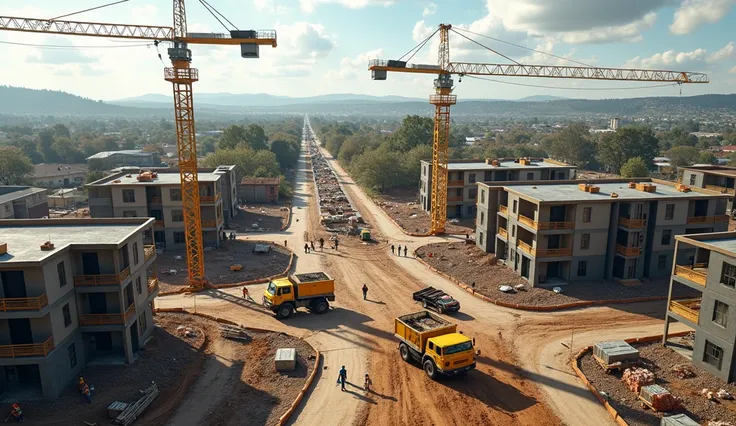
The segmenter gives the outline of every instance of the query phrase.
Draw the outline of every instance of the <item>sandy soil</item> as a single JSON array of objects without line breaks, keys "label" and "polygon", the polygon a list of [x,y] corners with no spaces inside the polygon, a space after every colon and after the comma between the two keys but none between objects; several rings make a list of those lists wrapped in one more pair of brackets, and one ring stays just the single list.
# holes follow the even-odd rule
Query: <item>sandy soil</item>
[{"label": "sandy soil", "polygon": [[[551,288],[531,288],[526,281],[503,264],[494,264],[495,256],[484,252],[475,245],[468,245],[464,243],[436,243],[423,246],[417,249],[417,253],[425,261],[437,269],[467,284],[475,283],[476,291],[488,297],[510,303],[537,306],[546,306],[592,300],[613,300],[642,297],[667,296],[669,288],[669,279],[644,280],[642,285],[634,287],[625,287],[614,281],[575,283],[569,283],[563,286],[563,294],[554,293]],[[500,285],[525,284],[525,291],[505,293],[498,290]],[[675,287],[674,295],[684,297],[698,294],[684,286]]]},{"label": "sandy soil", "polygon": [[[290,207],[283,204],[253,204],[249,205],[240,206],[240,210],[234,219],[231,220],[230,228],[244,233],[279,231],[288,221]],[[259,224],[259,229],[253,228],[253,224]]]},{"label": "sandy soil", "polygon": [[[267,254],[254,255],[252,251],[257,241],[241,240],[229,240],[223,242],[220,248],[212,251],[205,251],[206,274],[211,284],[226,284],[247,281],[282,273],[289,264],[290,252],[282,246],[277,244],[271,244],[271,251]],[[178,251],[168,250],[157,257],[157,264],[160,287],[162,292],[175,291],[187,286],[188,277],[186,269],[186,256],[183,250]],[[239,264],[244,268],[240,271],[230,271],[230,265]],[[173,275],[162,273],[176,268],[177,273]],[[181,260],[176,260],[179,255]]]},{"label": "sandy soil", "polygon": [[[386,194],[382,194],[376,197],[375,202],[380,207],[405,231],[410,233],[423,234],[428,232],[430,224],[430,215],[422,209],[419,203],[419,194],[414,190],[395,190]],[[472,234],[475,230],[475,218],[466,218],[455,224],[448,221],[446,225],[446,233],[451,234]]]},{"label": "sandy soil", "polygon": [[[682,412],[701,423],[714,420],[726,421],[736,425],[736,402],[725,400],[714,402],[709,401],[699,393],[704,387],[716,391],[722,388],[736,396],[736,386],[726,383],[703,370],[693,367],[697,376],[681,380],[671,370],[675,364],[689,363],[688,359],[657,343],[645,345],[638,346],[641,358],[647,368],[656,374],[656,383],[664,387],[677,397],[682,398],[683,409],[676,412]],[[600,391],[606,392],[610,397],[609,401],[624,419],[632,426],[641,426],[659,424],[659,420],[664,414],[642,409],[635,394],[620,381],[621,373],[606,374],[588,353],[581,360],[581,369],[593,385]]]},{"label": "sandy soil", "polygon": [[[179,390],[181,383],[185,382],[188,372],[198,370],[204,355],[198,350],[204,343],[204,333],[199,333],[195,338],[186,338],[176,334],[176,328],[181,322],[174,320],[168,315],[160,315],[155,318],[157,326],[154,331],[153,338],[139,354],[136,362],[130,365],[89,366],[80,373],[95,389],[92,404],[88,404],[78,392],[76,382],[71,383],[57,400],[51,401],[19,401],[23,410],[26,422],[35,425],[58,425],[60,419],[64,419],[66,424],[80,424],[84,421],[92,423],[105,424],[109,422],[106,408],[113,401],[132,402],[139,398],[138,390],[146,388],[154,381],[158,384],[161,393],[157,400],[161,402],[180,399]],[[147,420],[157,416],[156,409],[151,409],[145,413],[139,424],[146,424]],[[2,403],[0,410],[6,414],[10,412],[10,406]]]}]

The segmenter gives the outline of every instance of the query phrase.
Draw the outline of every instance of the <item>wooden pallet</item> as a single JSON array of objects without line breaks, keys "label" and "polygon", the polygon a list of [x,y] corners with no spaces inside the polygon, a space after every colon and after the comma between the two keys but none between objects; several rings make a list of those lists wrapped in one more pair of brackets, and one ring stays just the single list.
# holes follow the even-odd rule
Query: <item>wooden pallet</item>
[{"label": "wooden pallet", "polygon": [[595,355],[593,355],[594,360],[603,368],[606,373],[610,373],[615,370],[619,371],[623,371],[627,368],[638,365],[638,362],[628,361],[630,362],[618,362],[607,364],[604,360],[600,358]]},{"label": "wooden pallet", "polygon": [[241,327],[224,324],[220,325],[221,332],[221,336],[225,338],[242,341],[250,341],[251,337],[247,334],[247,330]]}]

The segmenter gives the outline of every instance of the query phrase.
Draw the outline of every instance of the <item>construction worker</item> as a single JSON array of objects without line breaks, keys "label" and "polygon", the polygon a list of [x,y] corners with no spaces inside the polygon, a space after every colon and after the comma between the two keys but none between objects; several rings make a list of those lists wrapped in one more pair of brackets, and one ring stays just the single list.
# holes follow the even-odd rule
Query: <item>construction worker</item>
[{"label": "construction worker", "polygon": [[12,406],[12,409],[10,415],[8,416],[8,420],[11,416],[15,419],[15,421],[19,423],[23,423],[24,421],[23,414],[19,404],[15,402]]},{"label": "construction worker", "polygon": [[284,247],[288,247],[287,242],[287,240],[284,240]]},{"label": "construction worker", "polygon": [[315,250],[315,245],[314,241],[310,241],[311,251],[314,252]]},{"label": "construction worker", "polygon": [[404,246],[404,257],[408,256],[407,255],[407,246]]},{"label": "construction worker", "polygon": [[391,247],[391,251],[393,256],[395,253],[395,247],[392,243]]},{"label": "construction worker", "polygon": [[400,245],[398,245],[398,249],[397,254],[399,256],[401,255],[401,251],[402,249]]},{"label": "construction worker", "polygon": [[339,242],[340,241],[336,238],[334,242],[335,246],[334,244],[334,249],[337,250],[338,250]]},{"label": "construction worker", "polygon": [[345,383],[347,380],[347,371],[344,365],[343,365],[339,371],[339,374],[338,381],[341,385],[341,391],[345,391]]},{"label": "construction worker", "polygon": [[88,403],[92,404],[91,390],[88,384],[85,383],[82,392],[83,396],[87,399]]},{"label": "construction worker", "polygon": [[305,253],[309,253],[309,244],[307,243],[305,243],[304,248]]},{"label": "construction worker", "polygon": [[81,394],[85,385],[84,377],[80,376],[78,382],[78,390],[80,394]]},{"label": "construction worker", "polygon": [[371,380],[368,372],[366,372],[364,378],[364,386],[365,390],[369,391],[372,384],[372,380]]},{"label": "construction worker", "polygon": [[319,241],[319,243],[321,251],[323,250],[324,244],[324,238],[320,238]]},{"label": "construction worker", "polygon": [[242,290],[243,296],[244,299],[248,299],[250,298],[248,290],[246,286],[244,286]]},{"label": "construction worker", "polygon": [[362,288],[362,291],[364,300],[366,300],[367,296],[368,288],[366,284],[364,284]]}]

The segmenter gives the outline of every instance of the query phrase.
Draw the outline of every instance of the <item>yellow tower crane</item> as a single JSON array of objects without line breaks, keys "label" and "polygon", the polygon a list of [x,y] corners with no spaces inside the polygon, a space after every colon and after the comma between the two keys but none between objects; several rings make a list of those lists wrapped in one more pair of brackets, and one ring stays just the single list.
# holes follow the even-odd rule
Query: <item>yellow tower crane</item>
[{"label": "yellow tower crane", "polygon": [[[449,24],[441,24],[436,31],[407,53],[404,57],[413,52],[407,61],[397,60],[371,60],[369,64],[373,80],[386,80],[388,72],[431,74],[438,75],[434,82],[435,93],[428,100],[435,106],[432,161],[431,214],[430,234],[444,234],[447,214],[448,162],[450,119],[450,106],[456,104],[458,98],[452,94],[453,84],[452,75],[467,76],[498,76],[627,81],[683,83],[709,83],[708,76],[702,73],[658,70],[609,68],[581,66],[529,65],[520,63],[487,47],[457,31]],[[451,62],[449,36],[450,31],[515,63],[509,64]],[[407,62],[439,31],[440,40],[437,65],[412,64]]]},{"label": "yellow tower crane", "polygon": [[[275,30],[230,30],[229,34],[213,33],[188,33],[184,0],[173,0],[173,27],[119,24],[0,16],[0,30],[81,36],[146,40],[172,42],[167,52],[173,66],[164,69],[164,78],[173,85],[175,119],[185,232],[189,285],[194,290],[201,289],[207,286],[204,264],[204,257],[198,176],[192,86],[198,79],[198,70],[189,66],[193,56],[188,44],[219,45],[240,45],[242,58],[258,58],[260,45],[277,46]],[[212,13],[212,7],[204,0],[203,4]]]}]

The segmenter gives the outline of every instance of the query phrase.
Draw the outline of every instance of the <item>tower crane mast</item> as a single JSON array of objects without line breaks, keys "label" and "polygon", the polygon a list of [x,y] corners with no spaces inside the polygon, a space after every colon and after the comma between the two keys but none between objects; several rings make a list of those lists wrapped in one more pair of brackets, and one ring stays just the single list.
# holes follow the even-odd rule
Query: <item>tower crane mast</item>
[{"label": "tower crane mast", "polygon": [[272,30],[259,31],[251,30],[231,30],[229,34],[207,33],[187,33],[185,0],[173,0],[173,27],[120,24],[0,16],[0,30],[54,34],[142,40],[165,41],[173,43],[167,52],[172,65],[164,69],[164,78],[173,85],[175,121],[182,198],[189,283],[190,288],[196,290],[206,287],[207,283],[205,272],[199,189],[193,101],[193,83],[199,80],[198,69],[189,67],[193,56],[187,44],[224,45],[240,45],[242,58],[258,58],[260,45],[277,46],[276,32]]},{"label": "tower crane mast", "polygon": [[[667,82],[683,84],[694,83],[709,83],[708,75],[702,73],[661,70],[634,69],[581,66],[564,66],[544,65],[450,62],[450,54],[449,31],[455,32],[450,24],[440,24],[438,30],[440,39],[437,65],[412,64],[399,60],[388,60],[374,59],[369,62],[369,69],[372,73],[372,80],[386,80],[388,72],[431,74],[437,75],[434,81],[435,93],[429,96],[429,103],[435,106],[432,157],[432,179],[430,217],[430,234],[444,234],[447,214],[448,168],[450,117],[450,107],[456,104],[458,98],[452,94],[453,84],[452,75],[529,77],[571,79],[655,82]],[[431,36],[417,47],[421,49]]]}]

